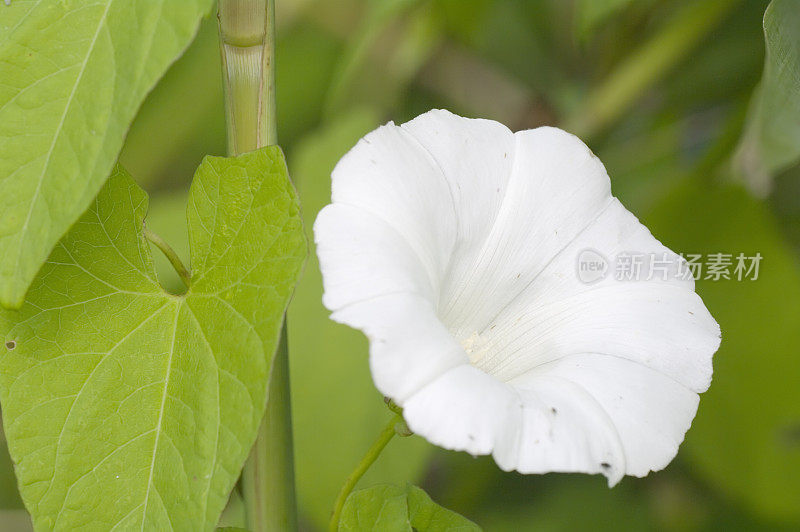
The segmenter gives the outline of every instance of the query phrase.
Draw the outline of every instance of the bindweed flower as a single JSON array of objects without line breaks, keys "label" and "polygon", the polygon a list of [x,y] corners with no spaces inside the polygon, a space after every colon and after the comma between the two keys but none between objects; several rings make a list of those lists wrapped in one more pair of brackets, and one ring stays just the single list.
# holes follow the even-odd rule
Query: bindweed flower
[{"label": "bindweed flower", "polygon": [[[678,274],[683,260],[661,244],[612,194],[605,167],[577,137],[555,128],[546,127],[513,133],[497,122],[464,118],[436,109],[398,127],[391,122],[366,135],[338,164],[332,174],[332,202],[318,216],[314,229],[325,289],[324,302],[335,320],[363,331],[370,340],[370,364],[376,387],[403,408],[408,427],[436,445],[477,455],[492,454],[500,468],[525,473],[580,472],[605,474],[613,486],[624,474],[640,476],[665,467],[675,455],[696,412],[699,396],[710,384],[713,354],[720,344],[720,329],[694,291],[693,279]],[[669,274],[622,281],[609,274],[587,282],[578,275],[578,258],[588,250],[593,257],[612,257],[628,251],[668,258]]]}]

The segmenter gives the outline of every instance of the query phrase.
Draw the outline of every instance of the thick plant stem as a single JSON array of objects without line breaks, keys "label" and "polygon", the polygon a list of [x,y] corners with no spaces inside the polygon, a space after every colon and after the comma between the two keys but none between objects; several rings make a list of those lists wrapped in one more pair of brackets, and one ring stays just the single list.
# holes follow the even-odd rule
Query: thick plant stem
[{"label": "thick plant stem", "polygon": [[[277,143],[274,60],[275,48],[274,0],[220,0],[218,17],[224,82],[229,153],[235,155]],[[266,411],[254,446],[242,472],[242,485],[249,530],[255,532],[295,530],[297,527],[290,401],[287,330],[284,322],[280,343],[272,363]]]},{"label": "thick plant stem", "polygon": [[624,61],[587,99],[584,105],[577,109],[565,122],[564,128],[580,137],[589,137],[601,131],[615,120],[653,84],[662,77],[697,45],[703,37],[723,19],[739,0],[696,0],[688,3],[661,31]]},{"label": "thick plant stem", "polygon": [[228,148],[229,154],[238,154],[277,143],[274,59],[275,55],[274,0],[220,0],[218,13],[225,95]]},{"label": "thick plant stem", "polygon": [[273,361],[267,407],[255,444],[242,473],[242,486],[248,522],[248,529],[252,531],[280,531],[297,529],[294,485],[293,446],[291,423],[288,356],[286,327],[284,325],[279,346]]},{"label": "thick plant stem", "polygon": [[405,428],[405,423],[401,413],[397,413],[383,430],[352,473],[348,476],[337,497],[329,525],[329,532],[337,532],[341,516],[344,505],[349,495],[358,482],[378,457],[382,451],[391,440],[397,432],[397,426],[402,423],[402,427]]}]

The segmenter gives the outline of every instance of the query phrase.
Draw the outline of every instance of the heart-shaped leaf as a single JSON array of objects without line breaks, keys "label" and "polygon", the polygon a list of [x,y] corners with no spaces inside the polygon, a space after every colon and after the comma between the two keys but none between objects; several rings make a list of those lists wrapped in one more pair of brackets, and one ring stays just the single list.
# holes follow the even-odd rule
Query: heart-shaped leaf
[{"label": "heart-shaped leaf", "polygon": [[165,292],[157,281],[148,244],[142,232],[148,197],[121,168],[117,168],[91,207],[56,247],[39,273],[20,311],[0,311],[0,328],[5,344],[0,362],[0,390],[6,434],[25,503],[38,529],[72,530],[77,528],[171,530],[213,530],[254,439],[264,411],[270,363],[278,342],[283,314],[307,252],[299,210],[279,147],[270,147],[234,158],[207,157],[200,166],[191,188],[188,211],[192,274],[188,293],[178,296]]}]

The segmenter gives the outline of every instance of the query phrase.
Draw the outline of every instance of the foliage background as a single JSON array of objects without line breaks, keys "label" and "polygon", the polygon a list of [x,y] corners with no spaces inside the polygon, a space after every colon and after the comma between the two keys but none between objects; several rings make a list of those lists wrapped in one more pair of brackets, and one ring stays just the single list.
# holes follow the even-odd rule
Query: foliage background
[{"label": "foliage background", "polygon": [[[715,359],[714,383],[701,401],[699,413],[676,460],[666,470],[643,479],[627,478],[611,491],[601,477],[555,474],[534,477],[501,472],[490,459],[439,450],[417,437],[394,440],[361,486],[387,481],[420,483],[438,503],[472,518],[487,530],[798,530],[800,522],[800,176],[796,159],[778,168],[772,187],[749,192],[734,155],[744,127],[754,120],[750,102],[763,71],[765,50],[762,23],[766,0],[715,1],[731,5],[701,37],[624,104],[624,111],[585,138],[609,170],[614,193],[667,245],[678,252],[763,254],[759,281],[700,281],[697,288],[723,329],[723,344]],[[433,107],[444,107],[463,115],[497,119],[515,130],[549,124],[579,127],[586,103],[603,83],[696,2],[689,0],[278,0],[278,134],[300,194],[308,231],[318,210],[329,201],[329,174],[336,161],[360,136],[389,119],[400,123]],[[289,313],[296,463],[302,526],[307,530],[322,530],[339,486],[390,416],[369,377],[365,341],[360,334],[330,322],[320,302],[321,284],[317,263],[310,261]],[[224,115],[215,19],[209,16],[193,44],[148,97],[130,131],[120,160],[152,197],[148,225],[187,257],[185,205],[189,181],[202,155],[225,153]],[[17,494],[10,460],[3,450],[0,474],[0,529],[26,531],[30,526]],[[242,510],[235,495],[224,519],[235,525]],[[165,283],[178,283],[166,261],[159,264]],[[800,2],[785,1],[800,13]]]}]

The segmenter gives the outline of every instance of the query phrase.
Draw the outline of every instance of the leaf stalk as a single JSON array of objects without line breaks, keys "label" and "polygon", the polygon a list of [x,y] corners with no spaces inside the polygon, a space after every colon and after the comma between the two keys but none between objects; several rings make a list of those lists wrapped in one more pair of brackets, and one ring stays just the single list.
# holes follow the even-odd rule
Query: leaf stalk
[{"label": "leaf stalk", "polygon": [[172,247],[161,237],[145,226],[144,225],[143,230],[144,237],[161,250],[176,271],[187,288],[190,286],[191,278],[191,272],[182,262]]}]

